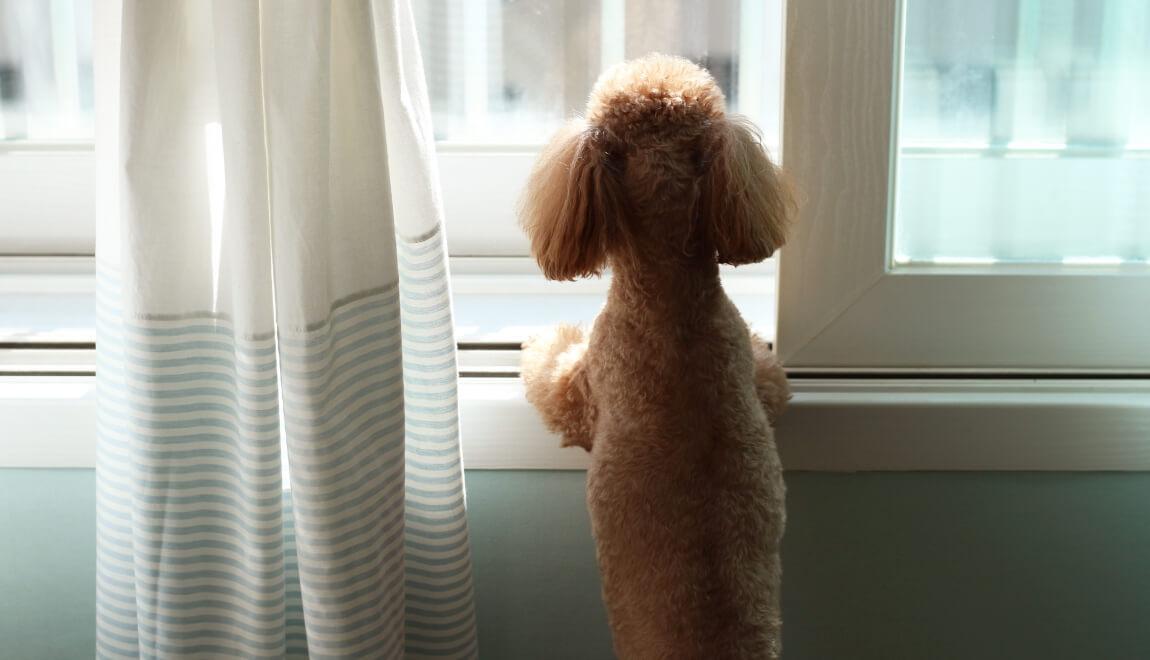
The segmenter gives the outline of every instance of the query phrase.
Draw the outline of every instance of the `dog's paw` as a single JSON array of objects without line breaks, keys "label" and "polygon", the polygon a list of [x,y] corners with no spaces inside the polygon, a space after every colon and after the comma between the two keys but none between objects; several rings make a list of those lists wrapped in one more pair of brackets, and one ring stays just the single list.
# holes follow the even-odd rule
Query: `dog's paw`
[{"label": "dog's paw", "polygon": [[562,357],[570,348],[583,342],[584,334],[580,327],[569,325],[560,325],[547,332],[530,338],[523,342],[521,354],[521,374],[528,383],[539,380],[551,380],[553,371],[559,366]]},{"label": "dog's paw", "polygon": [[752,334],[751,338],[753,355],[755,363],[754,375],[756,391],[771,424],[774,424],[787,408],[791,395],[789,385],[784,371],[771,349],[770,344],[757,335]]}]

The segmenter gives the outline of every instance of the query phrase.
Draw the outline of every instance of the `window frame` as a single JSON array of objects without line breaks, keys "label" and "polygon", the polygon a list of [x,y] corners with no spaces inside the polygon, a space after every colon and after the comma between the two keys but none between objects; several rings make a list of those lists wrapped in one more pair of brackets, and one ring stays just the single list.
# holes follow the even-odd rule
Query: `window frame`
[{"label": "window frame", "polygon": [[783,134],[784,166],[802,186],[804,206],[798,227],[781,256],[778,347],[784,365],[796,373],[845,372],[1082,375],[1147,376],[1150,372],[1150,306],[1130,304],[1137,300],[1150,300],[1150,270],[1143,265],[939,267],[893,264],[891,248],[902,31],[905,0],[877,0],[844,4],[835,0],[788,2],[786,32],[807,37],[787,40]]},{"label": "window frame", "polygon": [[0,241],[0,257],[21,256],[93,256],[95,244],[95,191],[96,187],[94,141],[0,141],[0,198],[3,202],[6,219],[4,235]]},{"label": "window frame", "polygon": [[[0,244],[0,257],[43,257],[70,256],[89,258],[95,255],[96,171],[94,140],[53,142],[49,141],[0,141],[0,197],[5,207],[5,233]],[[487,146],[437,144],[437,161],[440,170],[450,253],[456,256],[528,256],[527,244],[514,219],[515,199],[541,146]]]}]

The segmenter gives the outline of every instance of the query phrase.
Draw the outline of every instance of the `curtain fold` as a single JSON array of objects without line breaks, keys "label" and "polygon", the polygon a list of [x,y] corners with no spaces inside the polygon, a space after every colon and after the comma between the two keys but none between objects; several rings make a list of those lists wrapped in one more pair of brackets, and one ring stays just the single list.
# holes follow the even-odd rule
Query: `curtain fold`
[{"label": "curtain fold", "polygon": [[455,346],[429,113],[411,11],[405,0],[312,3],[124,0],[97,4],[98,322],[98,466],[97,644],[99,657],[473,657],[477,646],[457,414]]}]

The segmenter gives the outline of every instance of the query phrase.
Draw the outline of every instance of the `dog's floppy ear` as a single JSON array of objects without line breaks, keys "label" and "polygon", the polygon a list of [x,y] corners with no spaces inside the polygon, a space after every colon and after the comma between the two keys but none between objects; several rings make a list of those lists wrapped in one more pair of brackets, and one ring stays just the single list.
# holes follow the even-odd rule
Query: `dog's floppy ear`
[{"label": "dog's floppy ear", "polygon": [[734,265],[754,263],[766,259],[785,242],[787,229],[794,210],[794,201],[789,187],[780,171],[769,159],[756,128],[745,118],[729,115],[712,125],[707,168],[700,197],[701,210],[718,262]]},{"label": "dog's floppy ear", "polygon": [[622,201],[619,178],[609,170],[608,155],[598,131],[581,120],[574,120],[566,125],[550,142],[535,165],[520,205],[520,222],[530,238],[532,253],[547,279],[569,281],[580,276],[599,275],[606,262],[609,225],[620,211]]}]

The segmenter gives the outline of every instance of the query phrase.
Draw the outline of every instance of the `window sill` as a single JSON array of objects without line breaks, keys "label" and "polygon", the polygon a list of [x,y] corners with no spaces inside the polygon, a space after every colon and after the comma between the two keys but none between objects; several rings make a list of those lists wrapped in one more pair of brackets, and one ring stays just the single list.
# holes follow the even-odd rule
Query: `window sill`
[{"label": "window sill", "polygon": [[95,289],[94,258],[82,256],[55,257],[0,257],[0,344],[51,345],[74,346],[78,344],[93,344],[95,340]]},{"label": "window sill", "polygon": [[[789,470],[824,471],[1150,471],[1150,384],[1126,381],[922,381],[794,379],[795,396],[777,431],[784,466]],[[92,468],[95,463],[95,382],[92,376],[0,377],[0,468]],[[465,377],[461,379],[460,401],[464,462],[468,469],[585,469],[588,463],[584,451],[558,448],[558,439],[544,430],[535,412],[525,400],[518,378]]]}]

